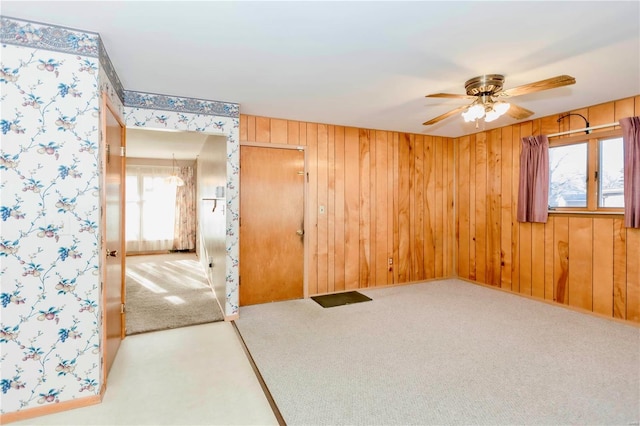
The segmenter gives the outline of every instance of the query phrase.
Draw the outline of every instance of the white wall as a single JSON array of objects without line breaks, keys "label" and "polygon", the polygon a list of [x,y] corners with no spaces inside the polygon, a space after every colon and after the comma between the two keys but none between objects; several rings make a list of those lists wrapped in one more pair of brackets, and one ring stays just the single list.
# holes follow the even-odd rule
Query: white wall
[{"label": "white wall", "polygon": [[199,251],[201,261],[215,292],[217,298],[222,305],[226,297],[226,274],[225,270],[226,258],[226,247],[225,242],[226,238],[225,197],[220,198],[216,191],[216,187],[226,188],[226,141],[224,137],[214,136],[209,136],[206,141],[198,157],[197,164],[198,190],[197,201],[200,242]]}]

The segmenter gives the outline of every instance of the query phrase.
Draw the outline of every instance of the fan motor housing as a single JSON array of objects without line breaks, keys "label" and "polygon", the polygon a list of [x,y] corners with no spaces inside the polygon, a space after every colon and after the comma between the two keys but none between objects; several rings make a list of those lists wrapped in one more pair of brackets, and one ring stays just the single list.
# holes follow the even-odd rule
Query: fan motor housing
[{"label": "fan motor housing", "polygon": [[467,95],[471,96],[492,95],[502,90],[504,82],[504,76],[497,74],[490,74],[472,78],[465,83],[465,87]]}]

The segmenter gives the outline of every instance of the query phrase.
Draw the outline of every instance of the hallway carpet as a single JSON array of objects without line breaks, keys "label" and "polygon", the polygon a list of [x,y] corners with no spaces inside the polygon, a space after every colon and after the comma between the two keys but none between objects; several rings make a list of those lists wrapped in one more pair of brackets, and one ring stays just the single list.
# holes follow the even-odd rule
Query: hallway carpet
[{"label": "hallway carpet", "polygon": [[161,255],[127,256],[126,261],[126,334],[130,335],[147,332],[170,329],[211,322],[222,321],[224,317],[214,293],[208,283],[202,267],[194,253],[174,253]]}]

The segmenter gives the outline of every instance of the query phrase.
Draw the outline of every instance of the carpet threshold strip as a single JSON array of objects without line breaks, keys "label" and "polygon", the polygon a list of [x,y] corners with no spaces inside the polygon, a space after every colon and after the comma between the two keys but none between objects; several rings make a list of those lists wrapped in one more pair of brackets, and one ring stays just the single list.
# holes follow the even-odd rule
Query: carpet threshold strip
[{"label": "carpet threshold strip", "polygon": [[231,321],[234,329],[241,342],[243,349],[258,380],[261,387],[279,425],[280,426],[286,426],[286,423],[282,415],[257,366],[235,322],[236,321]]}]

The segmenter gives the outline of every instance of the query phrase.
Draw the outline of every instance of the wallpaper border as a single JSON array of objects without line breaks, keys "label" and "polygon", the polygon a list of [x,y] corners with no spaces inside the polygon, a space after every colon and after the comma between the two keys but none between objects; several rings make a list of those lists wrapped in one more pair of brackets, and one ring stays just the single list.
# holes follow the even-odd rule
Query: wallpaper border
[{"label": "wallpaper border", "polygon": [[124,104],[126,107],[169,111],[180,113],[190,113],[217,116],[235,118],[239,118],[239,104],[226,102],[206,100],[194,98],[184,97],[124,90]]},{"label": "wallpaper border", "polygon": [[50,24],[36,22],[4,16],[0,16],[0,41],[4,44],[8,44],[60,52],[85,56],[99,57],[99,51],[100,39],[97,33]]}]

